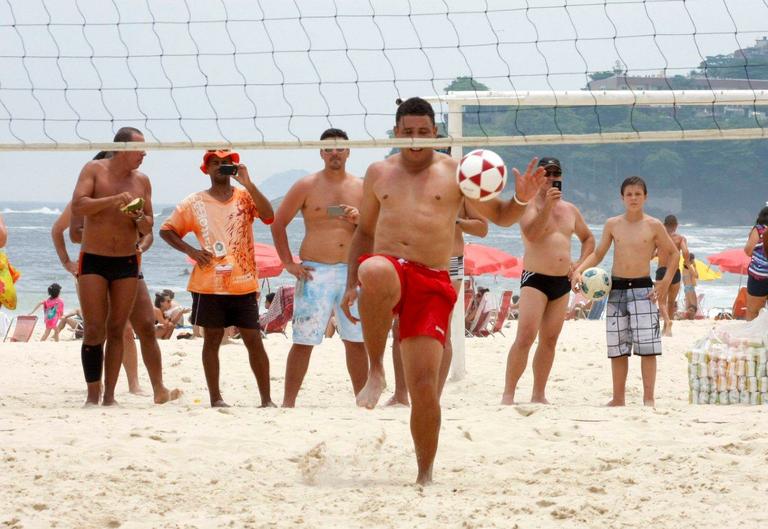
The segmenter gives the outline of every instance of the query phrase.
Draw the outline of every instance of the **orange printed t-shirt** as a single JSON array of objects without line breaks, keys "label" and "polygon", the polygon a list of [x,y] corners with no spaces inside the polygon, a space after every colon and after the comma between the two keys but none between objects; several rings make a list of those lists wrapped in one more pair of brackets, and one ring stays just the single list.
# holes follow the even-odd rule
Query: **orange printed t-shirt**
[{"label": "orange printed t-shirt", "polygon": [[189,232],[194,233],[202,248],[213,254],[212,264],[204,268],[196,264],[190,276],[187,289],[191,292],[206,294],[240,295],[259,291],[257,266],[255,262],[252,223],[259,215],[252,198],[248,192],[239,188],[235,188],[232,197],[226,202],[219,202],[206,191],[197,192],[186,197],[164,223],[161,228],[173,231],[182,238]]}]

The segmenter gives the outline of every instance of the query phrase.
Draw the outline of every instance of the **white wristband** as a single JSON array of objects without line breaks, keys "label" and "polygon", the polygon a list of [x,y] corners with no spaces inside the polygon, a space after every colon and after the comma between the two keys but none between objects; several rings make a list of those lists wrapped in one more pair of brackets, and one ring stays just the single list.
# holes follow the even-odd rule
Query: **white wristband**
[{"label": "white wristband", "polygon": [[514,201],[519,205],[522,206],[527,206],[529,202],[524,202],[518,199],[516,192],[513,196]]}]

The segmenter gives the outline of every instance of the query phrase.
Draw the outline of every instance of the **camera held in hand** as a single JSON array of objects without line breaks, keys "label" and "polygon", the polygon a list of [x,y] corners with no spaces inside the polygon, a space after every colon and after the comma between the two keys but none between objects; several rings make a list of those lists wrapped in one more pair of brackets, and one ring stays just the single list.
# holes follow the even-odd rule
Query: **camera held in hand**
[{"label": "camera held in hand", "polygon": [[237,174],[238,166],[231,164],[223,164],[219,166],[219,173],[223,175],[233,176]]}]

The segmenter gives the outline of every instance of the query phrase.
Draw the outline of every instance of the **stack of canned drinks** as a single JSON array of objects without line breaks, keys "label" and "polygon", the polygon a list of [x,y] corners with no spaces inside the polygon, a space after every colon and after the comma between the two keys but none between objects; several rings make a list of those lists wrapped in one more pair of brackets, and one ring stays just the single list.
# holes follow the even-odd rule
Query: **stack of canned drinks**
[{"label": "stack of canned drinks", "polygon": [[693,404],[717,404],[721,405],[736,404],[768,405],[768,373],[766,366],[768,358],[768,350],[765,345],[731,340],[724,342],[711,336],[696,343],[692,350],[686,353],[688,360],[689,402]]}]

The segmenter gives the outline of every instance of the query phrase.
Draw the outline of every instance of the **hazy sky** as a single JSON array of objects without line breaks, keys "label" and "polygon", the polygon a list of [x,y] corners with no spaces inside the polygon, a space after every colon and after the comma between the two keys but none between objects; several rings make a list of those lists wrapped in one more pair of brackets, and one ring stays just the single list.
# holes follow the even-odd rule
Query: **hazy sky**
[{"label": "hazy sky", "polygon": [[[581,89],[591,72],[609,69],[619,59],[630,72],[640,75],[687,74],[707,55],[732,52],[768,34],[768,2],[761,0],[474,1],[392,0],[239,0],[151,0],[144,2],[129,0],[12,0],[0,5],[0,143],[107,141],[122,124],[144,129],[147,141],[233,141],[315,139],[329,125],[346,129],[352,138],[384,138],[393,121],[395,97],[438,94],[455,76],[470,75],[496,90]],[[0,153],[4,168],[2,200],[62,200],[69,196],[81,166],[94,152],[18,152]],[[143,168],[152,179],[157,202],[173,202],[207,184],[207,177],[199,171],[200,151],[149,152]],[[289,169],[316,170],[321,164],[317,150],[259,151],[241,153],[252,173],[263,177]],[[370,162],[386,155],[384,149],[354,150],[348,168],[361,176]],[[507,160],[511,166],[523,161]]]}]

